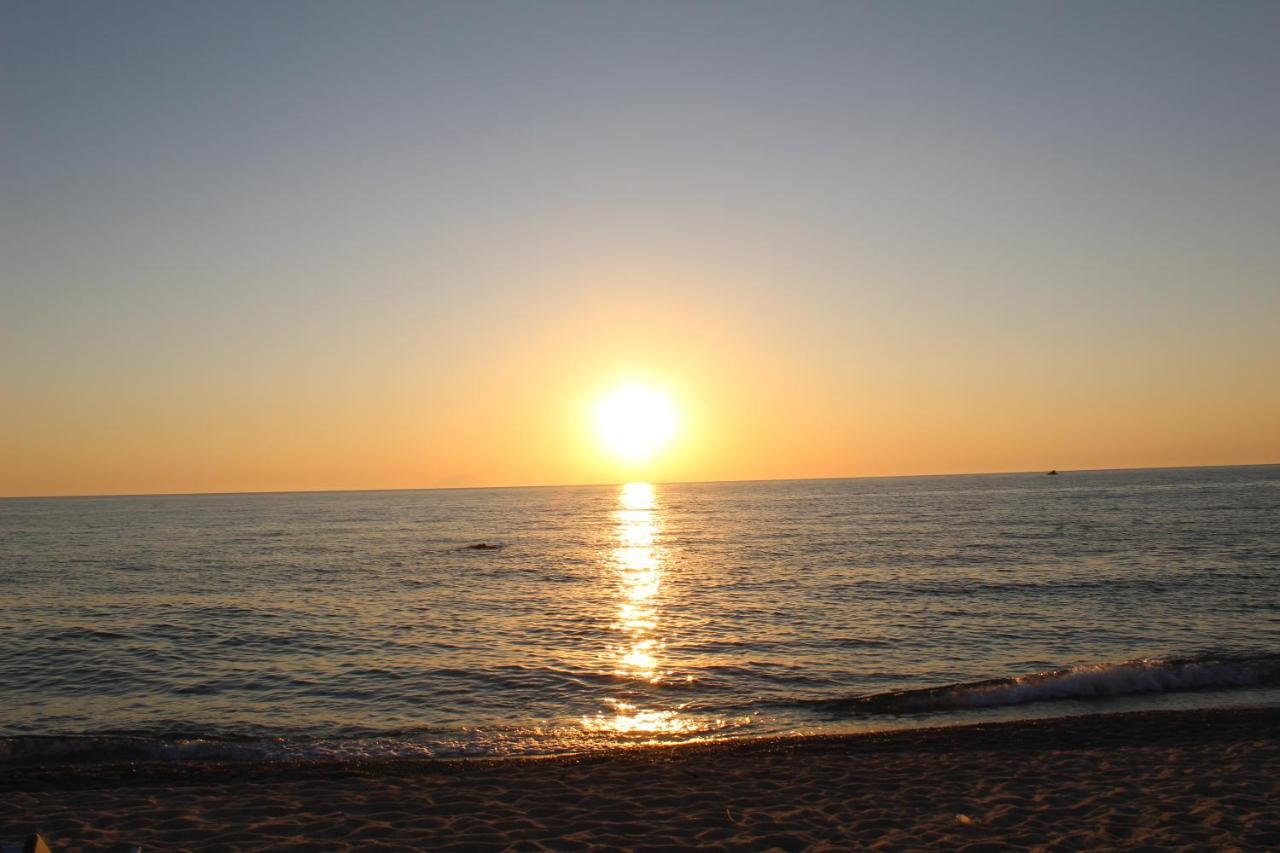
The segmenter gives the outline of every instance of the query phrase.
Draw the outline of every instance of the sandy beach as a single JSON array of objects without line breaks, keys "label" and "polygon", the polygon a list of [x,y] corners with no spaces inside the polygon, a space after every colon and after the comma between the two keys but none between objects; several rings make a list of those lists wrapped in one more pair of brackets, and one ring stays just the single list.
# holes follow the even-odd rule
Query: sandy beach
[{"label": "sandy beach", "polygon": [[14,840],[38,828],[58,850],[94,850],[129,841],[154,850],[585,849],[845,849],[1158,848],[1273,849],[1280,845],[1280,709],[1126,714],[870,735],[802,738],[631,750],[602,755],[525,759],[276,766],[260,765],[13,767],[5,774],[0,802],[0,840]]}]

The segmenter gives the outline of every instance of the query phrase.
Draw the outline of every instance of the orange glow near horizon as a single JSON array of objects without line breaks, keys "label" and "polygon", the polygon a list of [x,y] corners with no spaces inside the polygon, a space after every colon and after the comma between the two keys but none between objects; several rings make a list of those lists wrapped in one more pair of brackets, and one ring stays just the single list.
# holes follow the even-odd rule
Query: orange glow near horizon
[{"label": "orange glow near horizon", "polygon": [[[657,270],[634,278],[679,283],[682,293],[646,289],[644,301],[611,296],[594,303],[532,305],[520,328],[497,320],[455,340],[437,357],[396,317],[380,329],[379,346],[355,355],[310,338],[251,372],[215,361],[198,373],[157,359],[138,366],[124,386],[89,375],[52,386],[21,377],[6,391],[12,401],[0,445],[0,496],[393,489],[773,479],[1268,463],[1280,461],[1280,404],[1261,358],[1219,382],[1206,362],[1185,365],[1166,353],[1163,362],[1181,369],[1153,373],[1147,356],[1080,346],[1047,362],[1026,347],[957,346],[940,334],[904,350],[894,329],[863,328],[860,334],[761,346],[771,333],[740,304],[697,300],[695,284],[729,278]],[[598,269],[583,278],[632,281]],[[521,342],[519,359],[503,355],[513,339]]]}]

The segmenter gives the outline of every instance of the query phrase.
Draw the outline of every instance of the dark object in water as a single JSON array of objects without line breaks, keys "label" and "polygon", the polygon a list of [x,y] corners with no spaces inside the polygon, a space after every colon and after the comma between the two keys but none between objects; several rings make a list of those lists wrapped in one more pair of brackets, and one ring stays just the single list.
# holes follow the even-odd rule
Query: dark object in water
[{"label": "dark object in water", "polygon": [[1056,469],[1055,470],[1051,470],[1046,474],[1049,475],[1058,475],[1059,473]]},{"label": "dark object in water", "polygon": [[475,544],[464,546],[464,550],[475,550],[479,551],[498,550],[502,549],[504,545],[497,543],[491,543],[481,542]]}]

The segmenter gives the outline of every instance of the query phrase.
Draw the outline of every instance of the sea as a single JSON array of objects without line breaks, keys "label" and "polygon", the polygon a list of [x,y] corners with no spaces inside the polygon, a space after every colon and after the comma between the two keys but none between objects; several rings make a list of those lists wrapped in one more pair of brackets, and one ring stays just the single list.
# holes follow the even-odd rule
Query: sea
[{"label": "sea", "polygon": [[632,746],[795,734],[828,734],[1135,710],[1280,705],[1280,466],[818,480],[491,489],[0,499],[0,761],[311,761],[564,754]]}]

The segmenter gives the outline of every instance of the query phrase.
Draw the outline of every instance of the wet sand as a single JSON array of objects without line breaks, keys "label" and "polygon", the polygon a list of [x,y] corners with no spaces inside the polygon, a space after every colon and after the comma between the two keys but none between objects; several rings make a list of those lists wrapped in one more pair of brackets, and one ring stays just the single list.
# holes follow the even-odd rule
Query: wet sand
[{"label": "wet sand", "polygon": [[1280,849],[1280,709],[1109,715],[872,735],[780,739],[687,747],[634,749],[601,755],[532,759],[296,765],[135,765],[104,767],[9,767],[0,779],[0,841],[13,841],[38,828],[59,849],[96,850],[129,840],[152,850],[635,849],[970,849]]}]

